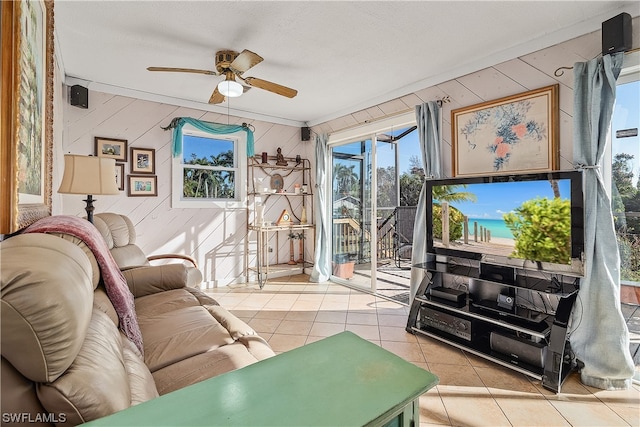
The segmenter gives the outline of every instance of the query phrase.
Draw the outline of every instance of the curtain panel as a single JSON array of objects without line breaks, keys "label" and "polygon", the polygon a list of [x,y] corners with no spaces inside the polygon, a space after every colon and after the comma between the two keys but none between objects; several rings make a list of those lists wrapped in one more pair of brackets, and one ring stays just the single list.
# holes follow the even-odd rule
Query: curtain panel
[{"label": "curtain panel", "polygon": [[[435,100],[416,106],[416,120],[419,133],[419,140],[426,179],[441,178],[441,108]],[[426,252],[427,248],[426,223],[426,195],[424,185],[420,194],[415,218],[413,239],[412,258],[412,265],[422,264],[427,261]],[[413,302],[417,289],[424,277],[424,270],[412,266],[410,284],[410,300]]]},{"label": "curtain panel", "polygon": [[241,131],[246,132],[247,136],[246,149],[247,153],[247,157],[254,157],[254,135],[248,124],[236,125],[228,125],[204,121],[188,117],[176,117],[171,122],[164,130],[173,129],[173,138],[172,153],[173,157],[179,157],[182,153],[182,128],[186,123],[201,131],[216,135],[223,134],[229,134]]},{"label": "curtain panel", "polygon": [[578,296],[578,302],[572,314],[572,330],[569,340],[577,358],[585,364],[580,373],[583,384],[603,389],[624,389],[630,386],[634,368],[629,349],[629,335],[620,306],[620,262],[611,204],[604,185],[601,167],[606,146],[616,92],[616,81],[621,69],[624,53],[620,53],[591,60],[587,62],[574,64],[574,159],[576,166],[583,169],[585,209],[585,269]]},{"label": "curtain panel", "polygon": [[329,161],[327,144],[329,138],[328,134],[316,135],[315,145],[316,163],[316,193],[314,206],[316,222],[316,247],[314,257],[314,264],[312,272],[310,276],[310,281],[318,283],[326,281],[329,279],[331,272],[331,229],[330,210],[328,205],[329,201],[327,197],[327,165]]}]

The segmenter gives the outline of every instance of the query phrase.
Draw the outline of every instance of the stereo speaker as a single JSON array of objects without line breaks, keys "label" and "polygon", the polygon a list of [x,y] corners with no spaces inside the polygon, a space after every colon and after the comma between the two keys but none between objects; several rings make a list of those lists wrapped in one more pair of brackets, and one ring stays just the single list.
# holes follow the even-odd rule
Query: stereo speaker
[{"label": "stereo speaker", "polygon": [[505,335],[495,332],[490,332],[490,350],[509,356],[512,362],[516,364],[521,361],[537,367],[543,368],[547,350],[547,346],[543,344],[534,342],[517,336],[511,336]]},{"label": "stereo speaker", "polygon": [[72,106],[76,106],[80,108],[88,109],[88,89],[82,86],[78,85],[73,85],[70,89],[70,103]]},{"label": "stereo speaker", "polygon": [[301,140],[304,141],[309,141],[310,139],[310,128],[308,127],[301,127]]},{"label": "stereo speaker", "polygon": [[622,13],[602,23],[602,55],[612,54],[617,52],[630,50],[632,47],[632,20],[630,14],[626,13]]}]

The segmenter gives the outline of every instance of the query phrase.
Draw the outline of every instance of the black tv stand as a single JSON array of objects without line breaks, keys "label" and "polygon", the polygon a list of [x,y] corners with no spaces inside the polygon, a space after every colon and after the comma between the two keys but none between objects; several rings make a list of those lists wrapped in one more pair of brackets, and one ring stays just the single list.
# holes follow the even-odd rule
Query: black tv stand
[{"label": "black tv stand", "polygon": [[406,330],[411,333],[428,336],[540,380],[545,388],[559,393],[563,382],[577,364],[567,339],[567,327],[571,311],[577,296],[580,278],[534,271],[525,271],[513,267],[487,266],[476,260],[440,256],[432,261],[416,267],[425,269],[425,278],[419,286],[412,304]]}]

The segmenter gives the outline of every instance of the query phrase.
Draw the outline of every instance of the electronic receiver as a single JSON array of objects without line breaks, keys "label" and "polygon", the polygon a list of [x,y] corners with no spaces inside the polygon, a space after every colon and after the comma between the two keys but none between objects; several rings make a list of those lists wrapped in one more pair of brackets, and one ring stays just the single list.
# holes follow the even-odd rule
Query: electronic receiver
[{"label": "electronic receiver", "polygon": [[431,327],[442,331],[463,339],[471,342],[471,321],[466,319],[455,316],[451,314],[442,312],[429,307],[423,306],[420,311],[420,320],[422,325]]}]

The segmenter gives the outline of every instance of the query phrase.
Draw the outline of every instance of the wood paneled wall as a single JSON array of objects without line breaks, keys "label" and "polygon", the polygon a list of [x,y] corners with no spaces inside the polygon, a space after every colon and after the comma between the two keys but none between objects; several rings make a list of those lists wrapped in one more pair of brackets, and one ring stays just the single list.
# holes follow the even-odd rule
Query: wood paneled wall
[{"label": "wood paneled wall", "polygon": [[[300,128],[246,119],[154,102],[90,91],[89,96],[89,109],[81,109],[64,102],[64,126],[61,153],[94,154],[94,137],[98,136],[111,138],[126,139],[129,147],[155,148],[156,152],[156,174],[158,178],[158,197],[127,197],[126,190],[115,196],[96,196],[96,212],[113,212],[128,215],[136,226],[138,244],[146,254],[175,253],[186,253],[196,258],[210,287],[245,281],[245,247],[250,249],[249,262],[253,264],[255,257],[255,235],[247,235],[247,213],[245,209],[234,210],[212,209],[171,209],[171,150],[172,132],[163,130],[160,126],[167,126],[174,117],[191,117],[212,122],[236,124],[247,122],[255,127],[255,151],[275,155],[278,146],[286,157],[294,157],[298,154],[311,159],[313,165],[314,142],[300,140]],[[58,195],[54,199],[55,213],[85,216],[83,197],[72,195]],[[275,205],[265,212],[265,218],[271,218],[275,221],[284,207]],[[280,239],[281,253],[288,254],[288,242],[285,237]],[[63,170],[63,159],[61,154],[56,157],[54,169]],[[125,166],[125,176],[130,173],[130,160]],[[58,188],[61,177],[57,176],[54,188]]]}]

